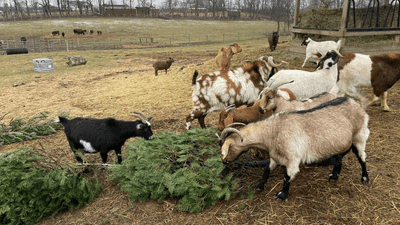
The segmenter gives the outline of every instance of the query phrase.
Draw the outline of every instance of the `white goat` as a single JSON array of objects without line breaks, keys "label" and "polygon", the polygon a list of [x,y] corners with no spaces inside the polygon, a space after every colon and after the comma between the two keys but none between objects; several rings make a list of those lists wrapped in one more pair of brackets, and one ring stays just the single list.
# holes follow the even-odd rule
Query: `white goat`
[{"label": "white goat", "polygon": [[339,51],[341,47],[341,40],[337,41],[339,42],[329,41],[317,42],[312,40],[312,39],[305,35],[303,38],[301,46],[306,46],[306,57],[302,66],[303,67],[304,67],[307,61],[311,58],[317,59],[319,58],[312,53],[312,52],[316,50],[317,51],[323,55],[325,55],[328,51],[333,50]]},{"label": "white goat", "polygon": [[[342,55],[335,50],[332,50],[326,54],[326,58],[327,58],[324,62],[322,70],[313,71],[313,72],[298,70],[281,70],[274,75],[267,83],[267,87],[268,86],[275,89],[274,84],[277,84],[294,80],[294,82],[283,85],[281,88],[289,88],[298,99],[303,99],[312,97],[323,92],[327,92],[331,90],[336,84],[338,77],[337,63]],[[315,50],[314,54],[319,54]]]},{"label": "white goat", "polygon": [[[340,97],[308,110],[296,111],[285,113],[278,113],[267,119],[246,125],[238,129],[230,127],[224,129],[221,135],[221,155],[223,163],[233,162],[242,152],[247,151],[251,148],[256,148],[269,153],[270,157],[270,161],[269,166],[266,166],[263,177],[260,181],[258,188],[263,190],[271,172],[278,164],[286,167],[283,189],[276,194],[277,199],[286,199],[288,196],[290,184],[299,170],[300,164],[307,164],[322,161],[331,157],[338,156],[342,157],[351,150],[355,153],[362,168],[362,182],[367,183],[369,179],[366,167],[366,154],[365,152],[366,144],[369,134],[368,123],[369,117],[363,108],[351,98],[345,97]],[[341,160],[337,160],[334,165],[333,172],[329,175],[329,179],[337,179],[341,169]]]}]

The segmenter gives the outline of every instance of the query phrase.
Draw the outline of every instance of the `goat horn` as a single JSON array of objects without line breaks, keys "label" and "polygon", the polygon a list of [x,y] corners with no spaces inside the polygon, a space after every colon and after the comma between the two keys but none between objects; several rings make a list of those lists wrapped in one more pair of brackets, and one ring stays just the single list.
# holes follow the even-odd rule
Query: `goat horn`
[{"label": "goat horn", "polygon": [[228,106],[225,108],[226,113],[227,113],[232,110],[235,109],[235,105],[233,104]]},{"label": "goat horn", "polygon": [[260,95],[264,92],[266,88],[270,88],[275,81],[275,79],[270,79],[272,80],[270,84],[265,88],[261,91]]},{"label": "goat horn", "polygon": [[230,127],[226,128],[222,131],[221,136],[222,143],[226,142],[225,141],[225,139],[228,134],[234,132],[232,133],[237,133],[240,137],[241,138],[241,142],[243,142],[244,138],[242,134],[241,135],[240,131],[234,128]]},{"label": "goat horn", "polygon": [[337,50],[333,49],[332,51],[331,49],[331,53],[333,51],[335,53],[340,57],[343,58],[344,56],[340,54]]},{"label": "goat horn", "polygon": [[293,80],[289,81],[286,81],[281,83],[276,86],[274,90],[276,90],[281,86],[282,86],[286,84],[292,83],[295,81]]},{"label": "goat horn", "polygon": [[138,112],[134,112],[132,115],[139,118],[142,122],[143,123],[145,123],[146,125],[147,121],[146,117],[142,114]]},{"label": "goat horn", "polygon": [[218,140],[221,140],[221,137],[217,134],[219,133],[215,133],[216,137],[217,135]]},{"label": "goat horn", "polygon": [[268,64],[273,67],[278,67],[282,65],[283,64],[289,64],[287,62],[282,60],[280,64],[278,64],[278,65],[273,62],[273,58],[274,57],[270,56],[268,58]]}]

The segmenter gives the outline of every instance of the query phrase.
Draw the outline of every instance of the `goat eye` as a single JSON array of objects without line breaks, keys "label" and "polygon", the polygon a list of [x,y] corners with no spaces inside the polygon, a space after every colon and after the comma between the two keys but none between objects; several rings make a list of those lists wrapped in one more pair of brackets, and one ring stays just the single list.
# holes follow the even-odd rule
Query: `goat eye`
[{"label": "goat eye", "polygon": [[329,67],[332,67],[333,65],[332,61],[331,63],[330,61],[328,64]]}]

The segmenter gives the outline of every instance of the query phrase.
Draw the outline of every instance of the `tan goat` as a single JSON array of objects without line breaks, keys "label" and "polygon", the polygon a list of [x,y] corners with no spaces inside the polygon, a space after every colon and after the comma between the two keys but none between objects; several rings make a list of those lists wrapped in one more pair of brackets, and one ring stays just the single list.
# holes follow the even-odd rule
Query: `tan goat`
[{"label": "tan goat", "polygon": [[223,48],[220,49],[215,59],[217,65],[220,69],[221,70],[229,70],[231,63],[231,59],[233,55],[242,51],[241,47],[236,43],[233,43],[232,45],[231,43],[227,49]]},{"label": "tan goat", "polygon": [[224,129],[221,135],[221,157],[223,163],[233,162],[240,156],[242,152],[247,151],[251,148],[257,148],[268,152],[270,156],[270,161],[269,166],[266,166],[263,177],[257,187],[263,189],[269,177],[270,173],[278,164],[286,167],[283,189],[276,194],[277,199],[284,199],[288,198],[290,184],[298,173],[300,164],[308,164],[321,161],[334,156],[341,156],[335,164],[332,172],[329,176],[329,180],[334,179],[338,179],[342,165],[341,157],[350,151],[354,152],[362,168],[362,174],[361,181],[366,184],[369,180],[368,173],[366,167],[366,154],[365,152],[366,144],[369,134],[368,124],[369,116],[361,106],[351,98],[344,97],[340,97],[307,110],[277,113],[267,119],[246,125],[238,129],[230,127]]}]

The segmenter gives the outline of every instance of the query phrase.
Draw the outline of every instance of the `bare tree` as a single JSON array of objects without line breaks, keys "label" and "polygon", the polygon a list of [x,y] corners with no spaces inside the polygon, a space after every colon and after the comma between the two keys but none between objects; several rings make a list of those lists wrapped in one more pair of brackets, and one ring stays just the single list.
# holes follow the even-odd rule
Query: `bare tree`
[{"label": "bare tree", "polygon": [[[19,2],[17,0],[13,0],[14,3],[15,13],[18,18],[19,14],[19,10],[20,6],[19,8]],[[22,11],[21,13],[21,18],[22,16]]]},{"label": "bare tree", "polygon": [[28,4],[28,0],[25,0],[25,5],[27,12],[29,18],[30,16],[30,12]]},{"label": "bare tree", "polygon": [[141,7],[145,7],[150,5],[148,0],[137,0],[140,2],[138,2]]},{"label": "bare tree", "polygon": [[217,0],[209,0],[209,4],[211,4],[212,14],[213,12],[213,18],[215,18],[215,12],[217,8]]},{"label": "bare tree", "polygon": [[61,3],[60,0],[57,0],[57,5],[59,13],[60,18],[62,15]]},{"label": "bare tree", "polygon": [[50,0],[41,0],[41,3],[38,3],[42,8],[44,12],[44,14],[45,14],[50,17],[52,16],[50,8]]}]

